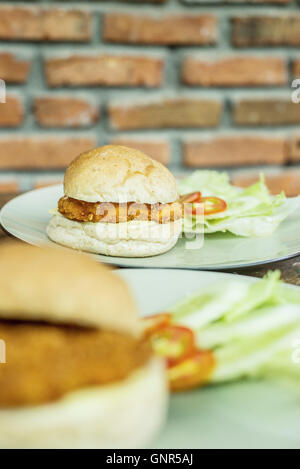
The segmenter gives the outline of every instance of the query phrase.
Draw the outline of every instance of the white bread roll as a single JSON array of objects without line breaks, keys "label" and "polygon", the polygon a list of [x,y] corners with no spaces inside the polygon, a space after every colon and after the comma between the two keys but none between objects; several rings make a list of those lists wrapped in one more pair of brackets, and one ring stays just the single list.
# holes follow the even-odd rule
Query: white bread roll
[{"label": "white bread roll", "polygon": [[88,202],[133,202],[150,204],[161,203],[171,203],[179,198],[176,180],[167,168],[138,150],[116,145],[107,145],[79,155],[69,166],[66,171],[64,181],[65,196]]},{"label": "white bread roll", "polygon": [[87,256],[64,249],[52,248],[38,248],[19,243],[9,242],[1,245],[0,250],[1,267],[0,272],[0,318],[11,319],[40,320],[57,323],[73,323],[83,326],[89,326],[110,329],[126,333],[136,333],[138,329],[138,318],[135,303],[127,286],[123,280],[107,267],[97,263]]},{"label": "white bread roll", "polygon": [[67,219],[58,213],[52,217],[47,229],[47,233],[50,239],[57,243],[71,248],[94,253],[100,253],[105,255],[121,257],[146,257],[161,254],[168,251],[175,245],[182,230],[182,221],[181,219],[171,223],[161,224],[151,221],[132,221],[125,223],[83,223]]},{"label": "white bread roll", "polygon": [[[139,151],[134,149],[115,145],[107,145],[87,152],[80,155],[70,164],[65,173],[64,184],[65,197],[91,203],[103,202],[120,203],[134,202],[140,204],[168,204],[177,201],[179,197],[176,180],[166,167]],[[173,222],[159,223],[152,221],[130,221],[126,223],[88,222],[71,220],[62,215],[58,214],[51,219],[47,229],[47,234],[52,241],[71,248],[105,255],[121,257],[145,257],[161,254],[170,250],[176,243],[182,228],[181,219]]]}]

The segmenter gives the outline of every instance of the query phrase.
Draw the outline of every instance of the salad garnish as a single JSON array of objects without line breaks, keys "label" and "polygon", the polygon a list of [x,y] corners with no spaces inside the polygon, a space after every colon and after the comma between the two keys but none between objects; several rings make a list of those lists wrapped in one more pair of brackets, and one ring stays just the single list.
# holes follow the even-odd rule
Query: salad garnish
[{"label": "salad garnish", "polygon": [[[208,234],[220,232],[229,232],[237,236],[254,237],[270,236],[278,227],[281,222],[296,210],[300,208],[300,196],[293,198],[288,198],[282,193],[275,196],[271,195],[262,176],[258,182],[245,189],[239,188],[230,184],[229,177],[226,173],[221,173],[214,171],[199,170],[179,181],[179,190],[182,195],[180,200],[185,204],[192,204],[192,209],[187,205],[184,220],[184,232],[203,233]],[[198,203],[204,204],[204,211],[196,208]]]},{"label": "salad garnish", "polygon": [[[265,276],[262,280],[257,280],[250,283],[242,279],[232,279],[213,284],[189,296],[169,309],[168,313],[159,314],[143,320],[146,332],[150,336],[153,349],[157,354],[166,358],[170,387],[174,391],[182,391],[208,384],[227,382],[244,378],[265,378],[275,374],[282,379],[287,375],[292,376],[299,382],[300,374],[299,364],[293,363],[293,344],[296,340],[300,341],[300,289],[286,285],[280,279],[280,272],[274,271]],[[153,329],[153,321],[159,326]]]}]

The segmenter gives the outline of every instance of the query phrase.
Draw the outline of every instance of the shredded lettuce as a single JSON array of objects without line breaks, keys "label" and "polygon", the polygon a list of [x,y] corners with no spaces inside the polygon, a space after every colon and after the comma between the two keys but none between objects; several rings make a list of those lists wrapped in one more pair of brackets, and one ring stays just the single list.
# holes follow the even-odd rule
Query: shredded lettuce
[{"label": "shredded lettuce", "polygon": [[275,271],[267,274],[264,279],[259,282],[257,282],[250,286],[246,295],[242,300],[233,307],[232,311],[227,314],[226,319],[227,321],[231,321],[250,312],[254,310],[262,305],[275,304],[277,303],[277,298],[275,293],[278,286],[279,281],[280,277],[280,271]]},{"label": "shredded lettuce", "polygon": [[187,225],[192,227],[193,232],[215,233],[228,231],[238,236],[251,237],[261,237],[270,236],[277,228],[283,220],[300,207],[300,197],[288,198],[282,193],[276,196],[272,196],[269,192],[262,175],[261,174],[260,181],[243,190],[230,184],[229,177],[226,173],[219,173],[215,171],[203,171],[199,170],[179,182],[179,189],[181,194],[197,191],[201,191],[203,196],[214,196],[224,199],[227,204],[227,208],[224,212],[208,215],[204,217],[198,217],[192,216],[192,222],[188,219],[184,231],[188,232]]},{"label": "shredded lettuce", "polygon": [[296,379],[300,378],[300,371],[291,363],[293,351],[292,344],[294,340],[299,339],[299,362],[300,360],[300,289],[292,288],[282,282],[278,271],[268,273],[263,279],[249,283],[242,279],[235,279],[213,284],[185,299],[171,308],[175,322],[191,327],[195,332],[198,346],[205,349],[214,350],[217,365],[210,382],[221,382],[245,377],[273,375],[284,376],[284,362],[290,375],[294,373]]},{"label": "shredded lettuce", "polygon": [[262,368],[267,366],[282,347],[282,342],[292,334],[292,327],[286,327],[270,332],[251,341],[238,341],[225,345],[220,349],[216,351],[216,358],[218,365],[211,379],[215,382],[224,382],[243,378],[256,377],[263,377]]}]

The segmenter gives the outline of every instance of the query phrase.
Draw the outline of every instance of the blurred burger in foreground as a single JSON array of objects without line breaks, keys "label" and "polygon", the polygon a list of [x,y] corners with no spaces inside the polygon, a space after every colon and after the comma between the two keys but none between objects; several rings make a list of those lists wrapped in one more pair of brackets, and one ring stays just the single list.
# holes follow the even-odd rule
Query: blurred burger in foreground
[{"label": "blurred burger in foreground", "polygon": [[137,150],[121,146],[109,145],[89,151],[78,156],[66,170],[64,182],[64,196],[58,201],[58,211],[52,218],[47,229],[48,236],[55,242],[75,249],[113,256],[134,257],[142,257],[156,255],[170,250],[176,243],[182,228],[182,209],[175,179],[166,167]]},{"label": "blurred burger in foreground", "polygon": [[160,359],[154,358],[146,339],[141,338],[135,306],[126,284],[117,275],[83,255],[60,249],[31,247],[15,243],[0,246],[1,269],[0,276],[0,339],[6,346],[6,363],[0,363],[0,448],[128,448],[141,447],[147,444],[160,427],[166,415],[167,399],[167,388],[164,367]]}]

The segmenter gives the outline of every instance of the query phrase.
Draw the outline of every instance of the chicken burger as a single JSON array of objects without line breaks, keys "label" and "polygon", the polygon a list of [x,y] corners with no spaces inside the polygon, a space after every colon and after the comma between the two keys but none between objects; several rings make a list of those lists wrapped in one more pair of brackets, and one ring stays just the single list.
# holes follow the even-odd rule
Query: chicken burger
[{"label": "chicken burger", "polygon": [[118,276],[85,256],[62,249],[48,248],[36,248],[13,243],[0,246],[1,269],[0,274],[0,339],[3,351],[5,346],[5,362],[0,360],[0,448],[127,448],[142,447],[147,444],[160,427],[166,415],[167,401],[167,388],[164,366],[160,360],[153,357],[149,343],[140,335],[138,318],[132,297],[124,281]]},{"label": "chicken burger", "polygon": [[179,196],[175,179],[166,167],[137,150],[121,146],[109,145],[89,151],[78,156],[66,170],[64,181],[64,196],[58,201],[58,208],[48,225],[47,232],[50,239],[58,243],[75,249],[113,256],[134,257],[142,257],[160,254],[170,250],[176,243],[182,228],[182,205],[178,202]]}]

